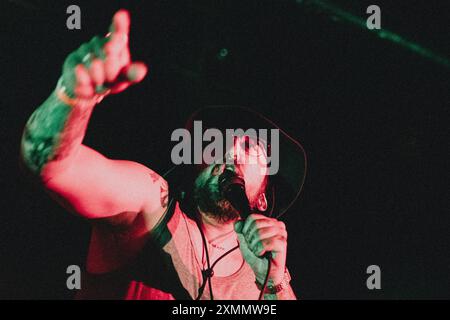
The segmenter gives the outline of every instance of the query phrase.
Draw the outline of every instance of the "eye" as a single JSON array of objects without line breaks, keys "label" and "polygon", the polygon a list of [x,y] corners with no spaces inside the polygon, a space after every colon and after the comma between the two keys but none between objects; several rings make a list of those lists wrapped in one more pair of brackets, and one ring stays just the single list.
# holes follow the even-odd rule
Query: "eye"
[{"label": "eye", "polygon": [[245,135],[244,140],[241,145],[241,146],[247,153],[251,150],[255,148],[256,144],[255,141],[248,136],[246,136]]}]

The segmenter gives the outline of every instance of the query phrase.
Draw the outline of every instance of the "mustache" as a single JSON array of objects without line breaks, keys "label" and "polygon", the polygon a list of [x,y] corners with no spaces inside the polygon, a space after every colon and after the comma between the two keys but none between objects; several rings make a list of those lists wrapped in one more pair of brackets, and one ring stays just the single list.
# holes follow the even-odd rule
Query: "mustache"
[{"label": "mustache", "polygon": [[196,185],[194,189],[194,198],[198,206],[206,215],[214,217],[223,222],[227,222],[235,219],[239,217],[239,213],[231,204],[228,200],[224,199],[220,192],[218,180],[218,176],[214,176],[209,178],[202,184]]}]

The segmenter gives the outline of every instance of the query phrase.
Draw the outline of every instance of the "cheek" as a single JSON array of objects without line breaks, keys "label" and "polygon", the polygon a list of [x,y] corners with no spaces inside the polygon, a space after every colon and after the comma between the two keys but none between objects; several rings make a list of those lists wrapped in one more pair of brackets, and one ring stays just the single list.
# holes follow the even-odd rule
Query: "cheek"
[{"label": "cheek", "polygon": [[257,196],[260,189],[264,180],[265,175],[265,171],[261,168],[258,166],[248,166],[245,168],[244,175],[244,179],[246,184],[246,188],[247,194],[250,200]]},{"label": "cheek", "polygon": [[200,173],[198,177],[196,178],[195,182],[195,186],[198,187],[204,186],[207,182],[209,176],[208,175],[205,171],[201,173]]}]

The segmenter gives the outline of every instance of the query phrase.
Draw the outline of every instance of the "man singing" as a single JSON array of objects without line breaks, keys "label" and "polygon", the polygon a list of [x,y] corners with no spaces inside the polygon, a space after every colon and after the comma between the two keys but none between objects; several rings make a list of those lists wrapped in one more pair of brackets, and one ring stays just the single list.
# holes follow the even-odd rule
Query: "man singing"
[{"label": "man singing", "polygon": [[[295,295],[289,284],[290,276],[286,267],[287,235],[284,223],[272,217],[276,194],[277,203],[285,203],[284,210],[296,199],[303,183],[305,167],[304,155],[300,145],[282,131],[282,143],[291,146],[279,150],[295,149],[295,155],[281,159],[280,171],[289,170],[288,174],[280,173],[273,179],[268,174],[267,161],[261,161],[261,157],[267,157],[263,144],[256,139],[246,136],[236,137],[231,148],[225,152],[225,158],[232,161],[198,166],[191,184],[182,182],[187,176],[169,179],[136,162],[110,159],[82,144],[88,122],[94,108],[106,95],[118,93],[143,79],[148,71],[145,63],[131,62],[128,44],[129,16],[127,11],[121,10],[115,14],[110,32],[105,38],[95,37],[70,54],[64,63],[62,74],[55,89],[50,96],[30,117],[24,130],[21,147],[21,158],[26,167],[37,176],[51,196],[68,210],[88,220],[93,225],[85,272],[82,276],[82,286],[76,297],[81,299],[296,299]],[[251,214],[246,217],[222,194],[219,179],[229,173],[242,179]],[[273,128],[274,124],[254,112],[239,110],[245,113]],[[286,185],[293,185],[290,197],[281,186],[282,176]],[[177,195],[181,185],[188,186],[182,197]],[[210,114],[220,119],[220,108]]]}]

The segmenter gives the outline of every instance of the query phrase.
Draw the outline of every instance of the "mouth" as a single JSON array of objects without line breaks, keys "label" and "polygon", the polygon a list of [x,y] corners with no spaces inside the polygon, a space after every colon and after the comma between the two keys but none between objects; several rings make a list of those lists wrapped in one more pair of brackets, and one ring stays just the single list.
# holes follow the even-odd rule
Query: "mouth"
[{"label": "mouth", "polygon": [[232,185],[239,185],[245,188],[245,182],[242,176],[241,176],[233,170],[230,170],[227,169],[223,170],[218,179],[219,189],[221,194],[223,195],[227,192],[228,188]]},{"label": "mouth", "polygon": [[209,216],[216,217],[219,221],[224,222],[230,221],[237,218],[239,215],[230,202],[223,197],[221,190],[219,181],[223,174],[226,176],[236,176],[235,172],[227,169],[222,171],[222,174],[218,175],[211,175],[204,184],[198,184],[194,191],[194,196],[200,209]]}]

